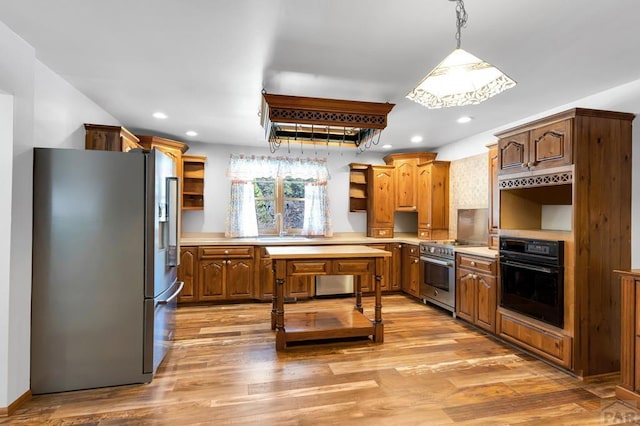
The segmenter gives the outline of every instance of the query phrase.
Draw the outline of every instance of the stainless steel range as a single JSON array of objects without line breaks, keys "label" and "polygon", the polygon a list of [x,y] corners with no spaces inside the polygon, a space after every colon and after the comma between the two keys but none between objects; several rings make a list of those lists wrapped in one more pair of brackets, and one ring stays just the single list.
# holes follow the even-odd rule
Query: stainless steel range
[{"label": "stainless steel range", "polygon": [[425,303],[429,302],[448,310],[455,314],[455,262],[454,241],[426,241],[420,243],[420,297]]}]

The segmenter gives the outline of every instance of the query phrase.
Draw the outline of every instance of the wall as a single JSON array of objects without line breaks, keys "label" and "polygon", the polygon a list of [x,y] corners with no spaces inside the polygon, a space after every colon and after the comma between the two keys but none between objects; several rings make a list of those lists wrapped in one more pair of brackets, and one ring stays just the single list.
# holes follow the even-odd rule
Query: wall
[{"label": "wall", "polygon": [[183,216],[182,232],[208,232],[219,233],[224,232],[225,218],[229,201],[229,194],[230,184],[226,176],[226,172],[230,154],[244,154],[299,157],[313,157],[326,158],[331,178],[328,185],[333,232],[366,232],[366,213],[349,213],[348,199],[349,189],[349,163],[356,162],[374,164],[384,164],[382,159],[383,154],[366,152],[359,154],[354,149],[322,148],[314,149],[313,145],[305,145],[302,153],[299,146],[292,147],[289,153],[285,146],[272,155],[267,147],[263,148],[233,145],[217,145],[198,143],[189,143],[188,154],[208,156],[205,168],[205,192],[204,197],[205,209],[201,211],[184,211]]},{"label": "wall", "polygon": [[[12,135],[7,136],[8,128],[4,126],[0,138],[3,148],[3,161],[10,158],[10,164],[3,164],[2,175],[3,208],[0,214],[0,223],[9,225],[0,229],[0,241],[10,241],[10,253],[2,257],[4,263],[0,269],[0,296],[6,296],[0,303],[8,303],[0,311],[0,408],[7,407],[29,389],[30,339],[30,320],[32,197],[32,150],[33,146],[84,147],[83,122],[117,123],[116,119],[100,108],[37,60],[35,51],[0,21],[0,91],[10,95],[12,99],[13,128]],[[4,94],[0,115],[6,120],[7,98]]]},{"label": "wall", "polygon": [[9,216],[11,208],[12,164],[13,140],[13,96],[0,93],[0,144],[3,148],[5,155],[0,156],[0,180],[2,184],[0,188],[0,196],[5,207],[0,214],[0,343],[0,386],[0,407],[3,407],[2,401],[7,401],[7,391],[6,380],[9,374],[9,338],[10,326],[9,321],[10,303],[10,295],[9,288],[10,276],[11,222]]},{"label": "wall", "polygon": [[449,233],[451,238],[457,238],[457,209],[467,209],[488,208],[488,159],[486,153],[480,154],[457,160],[452,161],[450,165],[450,206]]},{"label": "wall", "polygon": [[[578,107],[628,112],[640,115],[640,79],[566,104],[522,119],[516,122],[508,123],[498,128],[449,144],[438,149],[438,159],[451,161],[486,152],[486,145],[497,140],[493,135],[498,132],[543,117],[572,108]],[[632,237],[631,242],[632,268],[640,268],[640,189],[640,139],[640,126],[639,117],[634,120],[632,139],[633,143],[632,174]]]}]

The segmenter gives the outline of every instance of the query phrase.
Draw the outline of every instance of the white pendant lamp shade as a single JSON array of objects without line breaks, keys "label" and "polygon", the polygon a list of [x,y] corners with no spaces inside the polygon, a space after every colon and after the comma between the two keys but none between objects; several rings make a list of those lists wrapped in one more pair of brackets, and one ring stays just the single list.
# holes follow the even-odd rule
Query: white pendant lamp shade
[{"label": "white pendant lamp shade", "polygon": [[461,49],[457,48],[424,78],[406,97],[429,108],[438,108],[476,104],[488,99],[493,96],[516,85],[515,81],[504,74],[497,68],[488,63]]}]

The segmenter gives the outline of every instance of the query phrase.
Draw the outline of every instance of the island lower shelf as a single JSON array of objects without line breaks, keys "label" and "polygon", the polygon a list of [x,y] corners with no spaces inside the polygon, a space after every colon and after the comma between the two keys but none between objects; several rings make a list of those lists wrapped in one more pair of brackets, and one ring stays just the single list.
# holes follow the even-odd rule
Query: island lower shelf
[{"label": "island lower shelf", "polygon": [[365,315],[354,309],[351,311],[339,311],[335,310],[327,311],[305,312],[301,313],[297,312],[287,313],[285,317],[286,342],[328,339],[334,339],[354,337],[362,337],[375,336],[375,325]]}]

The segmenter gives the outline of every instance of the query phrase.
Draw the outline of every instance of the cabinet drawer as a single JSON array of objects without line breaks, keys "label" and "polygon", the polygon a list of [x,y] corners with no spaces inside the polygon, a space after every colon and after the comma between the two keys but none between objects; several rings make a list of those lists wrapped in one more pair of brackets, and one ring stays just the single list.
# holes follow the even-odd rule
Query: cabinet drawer
[{"label": "cabinet drawer", "polygon": [[571,366],[571,344],[572,338],[567,336],[544,329],[504,314],[500,314],[499,331],[499,336],[507,340],[518,344],[545,358],[570,369]]},{"label": "cabinet drawer", "polygon": [[212,258],[229,257],[234,257],[249,258],[253,257],[253,246],[207,246],[203,247],[199,247],[198,251],[200,259]]},{"label": "cabinet drawer", "polygon": [[427,229],[418,229],[418,238],[421,239],[426,240],[430,240],[431,238],[431,230]]},{"label": "cabinet drawer", "polygon": [[345,259],[343,260],[335,260],[333,266],[332,273],[337,274],[366,274],[374,272],[375,261],[368,259]]},{"label": "cabinet drawer", "polygon": [[419,246],[411,245],[407,245],[407,249],[409,257],[410,256],[419,256]]},{"label": "cabinet drawer", "polygon": [[331,261],[309,260],[308,261],[302,260],[297,261],[291,261],[287,262],[287,275],[312,274],[329,274],[331,267]]},{"label": "cabinet drawer", "polygon": [[393,231],[392,229],[384,228],[374,228],[370,230],[370,232],[369,236],[377,238],[392,238],[393,236]]},{"label": "cabinet drawer", "polygon": [[457,267],[463,267],[469,269],[473,269],[477,270],[481,272],[485,272],[494,275],[496,274],[496,261],[492,259],[488,259],[460,254],[458,254],[458,262]]}]

